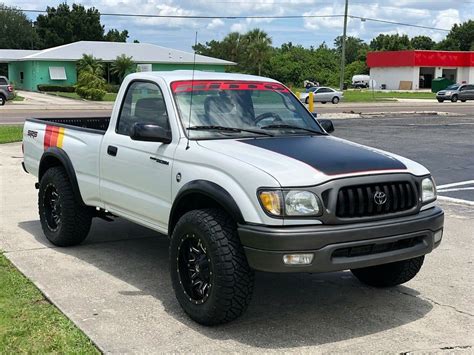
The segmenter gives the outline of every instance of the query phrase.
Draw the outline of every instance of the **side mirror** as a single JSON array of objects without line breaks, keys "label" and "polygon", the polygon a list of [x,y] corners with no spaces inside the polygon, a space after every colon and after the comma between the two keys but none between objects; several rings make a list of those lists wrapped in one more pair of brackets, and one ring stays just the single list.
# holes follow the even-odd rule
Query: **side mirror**
[{"label": "side mirror", "polygon": [[132,128],[130,136],[132,140],[142,141],[161,142],[165,144],[171,143],[171,135],[170,131],[166,130],[160,126],[150,123],[135,123]]},{"label": "side mirror", "polygon": [[319,119],[318,121],[319,123],[322,127],[327,133],[331,133],[334,132],[335,129],[333,124],[331,120],[327,119]]}]

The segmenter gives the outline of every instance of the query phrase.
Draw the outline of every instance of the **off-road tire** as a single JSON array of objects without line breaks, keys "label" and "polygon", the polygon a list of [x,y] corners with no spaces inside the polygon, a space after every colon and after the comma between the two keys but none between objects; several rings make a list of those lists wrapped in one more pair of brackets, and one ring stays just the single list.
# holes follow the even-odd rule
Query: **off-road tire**
[{"label": "off-road tire", "polygon": [[6,104],[6,97],[2,94],[0,94],[0,106],[2,106]]},{"label": "off-road tire", "polygon": [[440,103],[443,103],[444,101],[444,99],[438,99],[436,100]]},{"label": "off-road tire", "polygon": [[351,271],[362,283],[376,287],[391,287],[405,283],[415,277],[423,265],[424,256],[420,256],[415,258],[392,263],[357,269],[352,269]]},{"label": "off-road tire", "polygon": [[332,103],[334,104],[338,104],[340,100],[339,97],[335,96],[334,98],[333,96]]},{"label": "off-road tire", "polygon": [[[88,234],[91,226],[92,216],[91,209],[76,199],[68,176],[62,167],[52,167],[46,171],[42,177],[40,182],[38,203],[40,219],[43,231],[46,237],[52,244],[62,247],[77,245],[84,241]],[[54,188],[57,193],[60,209],[60,220],[56,228],[52,228],[49,223],[47,216],[48,212],[46,196],[47,189]]]},{"label": "off-road tire", "polygon": [[457,95],[453,95],[451,98],[451,102],[453,102],[453,103],[458,101],[458,96]]},{"label": "off-road tire", "polygon": [[[236,224],[229,215],[218,209],[201,209],[188,212],[181,217],[177,223],[172,234],[169,251],[170,257],[170,267],[172,284],[178,301],[182,308],[189,317],[200,324],[210,326],[229,322],[237,318],[244,313],[251,299],[254,281],[254,272],[249,266],[244,251],[237,234]],[[179,265],[180,247],[189,236],[197,236],[205,247],[210,266],[210,285],[207,298],[199,304],[187,294],[181,280]]]}]

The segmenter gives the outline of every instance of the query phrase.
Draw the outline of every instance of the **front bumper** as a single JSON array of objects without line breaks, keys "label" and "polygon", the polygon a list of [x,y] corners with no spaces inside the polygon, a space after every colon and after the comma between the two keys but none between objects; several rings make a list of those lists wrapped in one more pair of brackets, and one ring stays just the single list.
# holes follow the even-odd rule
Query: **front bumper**
[{"label": "front bumper", "polygon": [[[341,225],[331,225],[276,227],[249,225],[239,225],[238,230],[249,264],[253,269],[272,272],[322,272],[335,271],[372,266],[413,258],[429,253],[441,243],[434,242],[434,234],[443,228],[444,220],[444,213],[440,208],[434,207],[414,215],[379,221]],[[283,262],[283,255],[288,254],[304,253],[310,253],[314,255],[312,263],[308,265],[288,265]]]},{"label": "front bumper", "polygon": [[436,99],[450,100],[452,96],[452,94],[446,95],[448,94],[437,94],[436,97]]}]

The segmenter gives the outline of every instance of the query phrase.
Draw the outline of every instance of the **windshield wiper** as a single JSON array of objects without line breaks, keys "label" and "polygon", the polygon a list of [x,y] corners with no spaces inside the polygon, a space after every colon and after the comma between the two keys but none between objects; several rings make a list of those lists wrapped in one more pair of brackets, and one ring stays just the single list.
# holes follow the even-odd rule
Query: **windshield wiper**
[{"label": "windshield wiper", "polygon": [[192,126],[187,128],[187,130],[214,130],[230,132],[247,132],[262,135],[274,137],[272,136],[275,136],[269,133],[258,130],[255,130],[239,128],[230,127],[215,125],[202,125],[200,126]]},{"label": "windshield wiper", "polygon": [[309,128],[305,128],[293,125],[285,124],[273,124],[269,125],[260,127],[263,129],[280,129],[278,128],[294,129],[303,130],[309,132],[320,135],[326,135],[326,133],[314,130]]}]

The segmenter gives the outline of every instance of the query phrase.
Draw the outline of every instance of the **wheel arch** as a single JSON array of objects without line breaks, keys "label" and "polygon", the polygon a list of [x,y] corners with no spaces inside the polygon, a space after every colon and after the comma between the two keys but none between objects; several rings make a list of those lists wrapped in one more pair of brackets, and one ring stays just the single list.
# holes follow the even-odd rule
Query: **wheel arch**
[{"label": "wheel arch", "polygon": [[186,183],[180,190],[174,200],[170,213],[168,227],[168,235],[171,236],[175,226],[181,216],[185,213],[195,209],[203,208],[216,207],[221,208],[229,214],[233,218],[236,223],[244,223],[244,218],[236,202],[229,192],[219,185],[213,182],[205,180],[197,180]]},{"label": "wheel arch", "polygon": [[63,149],[56,147],[49,147],[43,154],[40,161],[38,173],[38,180],[40,181],[45,172],[52,167],[59,166],[63,167],[67,174],[73,190],[75,197],[81,204],[85,205],[81,195],[75,171],[73,166],[71,160],[68,155]]}]

